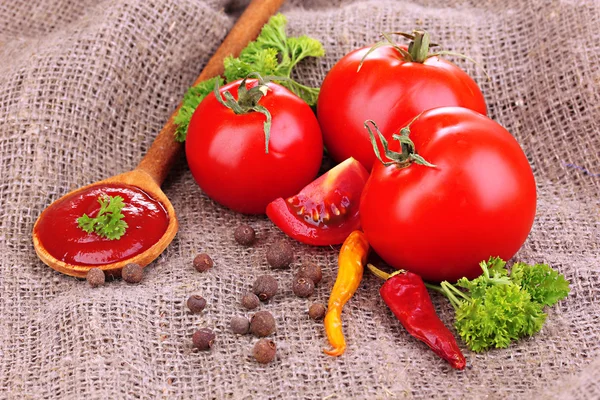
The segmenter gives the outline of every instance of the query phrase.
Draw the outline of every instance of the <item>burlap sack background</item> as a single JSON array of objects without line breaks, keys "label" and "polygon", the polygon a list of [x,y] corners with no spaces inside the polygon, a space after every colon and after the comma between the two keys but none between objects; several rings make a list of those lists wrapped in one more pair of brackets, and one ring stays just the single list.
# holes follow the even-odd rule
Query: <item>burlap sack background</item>
[{"label": "burlap sack background", "polygon": [[[600,4],[596,1],[492,1],[292,1],[284,7],[292,33],[308,33],[324,42],[328,56],[302,66],[298,79],[313,86],[319,84],[328,69],[348,50],[376,41],[378,32],[426,27],[444,48],[469,54],[485,67],[492,81],[470,62],[456,61],[477,79],[488,101],[490,115],[516,135],[534,168],[539,190],[538,215],[532,232],[517,259],[550,263],[572,281],[572,295],[551,310],[546,325],[538,335],[505,349],[476,354],[464,350],[471,366],[458,373],[407,334],[378,297],[379,280],[368,274],[344,312],[347,353],[336,360],[321,353],[326,341],[321,324],[309,320],[305,313],[311,301],[326,301],[336,273],[337,248],[313,248],[295,243],[296,259],[292,270],[274,273],[283,289],[270,304],[260,307],[272,311],[277,320],[278,361],[265,367],[256,365],[249,356],[255,338],[237,337],[227,330],[230,316],[244,313],[237,300],[257,275],[266,272],[265,246],[284,235],[263,217],[244,217],[221,208],[206,198],[195,184],[182,158],[163,187],[180,218],[180,232],[165,253],[148,268],[143,283],[134,287],[117,280],[93,291],[82,281],[55,273],[35,258],[30,233],[35,219],[46,206],[73,188],[134,168],[184,93],[232,25],[245,1],[153,0],[49,0],[45,1],[3,0],[0,9],[0,399],[225,398],[342,398],[600,398],[600,348],[600,260],[600,154]],[[323,264],[326,278],[309,301],[293,297],[289,285],[294,269],[309,259]],[[216,346],[208,354],[191,351],[191,333],[204,325],[218,332]],[[232,230],[242,221],[251,223],[260,235],[259,243],[248,250],[234,244]],[[211,254],[217,265],[209,272],[200,275],[191,266],[192,257],[202,250]],[[189,315],[183,303],[194,292],[208,298],[208,308],[200,315]],[[441,317],[449,325],[453,314],[448,301],[433,295]]]}]

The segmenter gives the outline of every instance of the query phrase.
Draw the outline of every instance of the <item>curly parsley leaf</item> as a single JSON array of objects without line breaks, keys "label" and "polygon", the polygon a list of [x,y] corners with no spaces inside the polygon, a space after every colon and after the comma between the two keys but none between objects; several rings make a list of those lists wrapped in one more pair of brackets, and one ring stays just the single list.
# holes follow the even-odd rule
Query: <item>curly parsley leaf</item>
[{"label": "curly parsley leaf", "polygon": [[540,331],[547,315],[542,311],[542,305],[531,301],[529,294],[514,284],[492,286],[488,289],[484,297],[468,301],[463,301],[456,310],[456,321],[455,326],[458,332],[470,349],[476,352],[483,351],[490,347],[505,348],[513,341],[525,336],[530,336]]},{"label": "curly parsley leaf", "polygon": [[299,62],[308,57],[322,57],[325,53],[322,44],[317,40],[304,35],[299,37],[287,37],[285,30],[287,20],[283,14],[278,14],[270,18],[269,22],[262,28],[261,32],[255,41],[249,43],[247,47],[241,52],[238,58],[229,57],[224,61],[225,70],[224,74],[228,82],[245,78],[250,72],[257,72],[263,76],[271,76],[288,78],[280,81],[273,80],[286,87],[303,99],[310,105],[315,105],[319,89],[304,86],[290,79],[293,69]]},{"label": "curly parsley leaf", "polygon": [[567,296],[569,292],[568,281],[560,274],[545,264],[528,265],[524,263],[515,263],[509,273],[503,260],[494,256],[487,261],[480,263],[483,273],[472,281],[462,277],[454,286],[445,280],[439,287],[434,287],[448,297],[456,312],[455,328],[470,349],[477,352],[485,350],[491,347],[502,348],[508,347],[511,342],[526,336],[531,336],[540,331],[547,316],[543,311],[544,305],[552,305]]},{"label": "curly parsley leaf", "polygon": [[500,284],[509,284],[511,280],[507,277],[508,272],[505,268],[505,261],[497,257],[491,257],[488,261],[482,261],[480,264],[483,274],[473,280],[469,280],[463,277],[457,281],[456,286],[468,290],[472,298],[483,298],[489,287]]},{"label": "curly parsley leaf", "polygon": [[92,218],[85,214],[81,217],[77,219],[78,226],[87,233],[95,233],[110,240],[120,239],[129,225],[123,220],[124,216],[121,211],[125,205],[124,200],[120,195],[114,197],[103,194],[97,199],[100,204],[100,208],[96,216]]},{"label": "curly parsley leaf", "polygon": [[540,264],[530,265],[518,262],[514,264],[511,269],[511,280],[520,286],[528,292],[533,300],[543,305],[551,306],[567,296],[570,292],[569,283],[564,276],[551,268],[546,264]]},{"label": "curly parsley leaf", "polygon": [[221,86],[224,80],[220,77],[216,77],[200,82],[198,85],[190,87],[184,96],[182,103],[182,105],[174,118],[174,122],[177,126],[175,134],[175,139],[180,142],[185,141],[190,120],[195,110],[200,103],[208,94],[214,90],[216,80],[218,79]]},{"label": "curly parsley leaf", "polygon": [[[285,30],[287,23],[286,17],[280,13],[269,19],[268,23],[264,26],[256,40],[251,42],[243,49],[238,57],[227,56],[224,61],[224,77],[227,82],[245,78],[251,73],[255,72],[264,77],[280,77],[281,80],[274,78],[273,81],[289,89],[310,105],[315,105],[319,94],[319,88],[308,87],[291,79],[291,75],[294,68],[299,62],[308,57],[320,57],[326,54],[322,45],[318,40],[303,35],[299,37],[288,37]],[[183,104],[174,120],[177,126],[176,135],[176,140],[181,142],[185,141],[190,120],[196,108],[206,95],[214,89],[214,78],[189,89],[184,98]]]}]

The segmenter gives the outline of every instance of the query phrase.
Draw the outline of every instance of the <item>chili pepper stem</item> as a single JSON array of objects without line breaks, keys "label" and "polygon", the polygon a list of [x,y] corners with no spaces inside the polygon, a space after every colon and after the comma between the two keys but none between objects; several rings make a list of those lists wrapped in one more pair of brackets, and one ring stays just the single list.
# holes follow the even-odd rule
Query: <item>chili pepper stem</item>
[{"label": "chili pepper stem", "polygon": [[368,265],[367,263],[367,268],[376,276],[382,279],[386,280],[390,278],[392,276],[391,275],[377,268],[373,265],[369,263]]}]

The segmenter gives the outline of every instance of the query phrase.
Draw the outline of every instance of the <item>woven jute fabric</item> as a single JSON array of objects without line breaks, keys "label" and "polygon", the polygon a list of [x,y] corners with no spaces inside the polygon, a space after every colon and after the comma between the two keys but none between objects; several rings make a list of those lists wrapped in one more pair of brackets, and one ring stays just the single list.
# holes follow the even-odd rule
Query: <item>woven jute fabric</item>
[{"label": "woven jute fabric", "polygon": [[[516,136],[531,164],[538,186],[538,210],[532,232],[515,259],[528,262],[547,262],[572,281],[570,297],[548,310],[548,320],[540,333],[503,349],[474,354],[460,342],[470,365],[463,371],[455,371],[404,330],[379,297],[380,280],[368,273],[342,314],[348,349],[339,359],[322,354],[327,344],[322,323],[311,321],[305,312],[312,301],[326,302],[337,272],[337,247],[316,248],[292,242],[296,257],[290,270],[270,271],[264,258],[267,245],[286,236],[263,217],[242,216],[216,205],[197,187],[182,156],[163,186],[179,217],[180,229],[173,243],[147,268],[142,284],[130,285],[118,280],[92,290],[85,282],[53,271],[36,258],[31,239],[32,225],[45,207],[72,189],[134,168],[190,85],[231,28],[246,2],[218,0],[5,0],[0,3],[0,393],[1,399],[226,399],[384,399],[389,398],[600,399],[600,106],[600,2],[585,0],[511,0],[319,1],[291,1],[283,7],[292,34],[308,34],[323,41],[327,57],[302,64],[295,76],[304,84],[319,85],[328,70],[349,50],[379,41],[379,32],[425,28],[445,49],[470,55],[479,65],[452,58],[475,78],[487,99],[490,116]],[[258,274],[271,273],[282,288],[272,301],[261,306],[276,317],[277,361],[261,367],[250,356],[255,338],[231,334],[228,323],[233,315],[251,315],[238,302]],[[310,300],[292,295],[291,280],[297,267],[312,260],[323,266],[325,277]],[[199,327],[213,328],[218,336],[210,353],[193,351],[190,336]],[[244,221],[256,228],[258,243],[248,249],[233,242],[233,229]],[[209,252],[216,264],[203,275],[192,269],[192,258],[200,252]],[[203,313],[191,315],[184,304],[192,293],[204,296],[209,304]],[[450,327],[454,311],[442,296],[431,294],[440,317]]]}]

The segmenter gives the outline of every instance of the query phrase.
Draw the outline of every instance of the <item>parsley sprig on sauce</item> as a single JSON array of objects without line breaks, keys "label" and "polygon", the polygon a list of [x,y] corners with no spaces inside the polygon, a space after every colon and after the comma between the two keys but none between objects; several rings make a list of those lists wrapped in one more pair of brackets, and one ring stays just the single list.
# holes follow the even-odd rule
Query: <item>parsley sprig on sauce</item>
[{"label": "parsley sprig on sauce", "polygon": [[124,234],[128,224],[123,220],[124,216],[121,212],[124,206],[124,199],[120,196],[113,197],[103,194],[97,199],[101,207],[94,219],[85,214],[77,219],[78,226],[87,233],[95,233],[110,240],[115,240],[120,238]]},{"label": "parsley sprig on sauce", "polygon": [[[299,37],[288,37],[285,31],[287,21],[284,15],[278,14],[270,18],[255,41],[249,43],[237,58],[230,56],[224,60],[224,77],[227,82],[245,78],[252,73],[256,73],[286,87],[312,106],[316,104],[320,88],[314,88],[303,85],[291,79],[291,74],[294,68],[299,62],[307,57],[322,57],[325,53],[322,44],[317,40],[304,35]],[[214,90],[216,79],[221,87],[224,81],[220,76],[202,82],[189,88],[182,101],[182,105],[173,121],[177,126],[175,136],[176,140],[181,142],[185,141],[190,120],[196,108],[205,97]]]},{"label": "parsley sprig on sauce", "polygon": [[507,348],[511,342],[527,336],[531,336],[540,331],[548,315],[543,310],[543,306],[552,306],[570,293],[569,283],[564,276],[545,264],[530,265],[518,262],[513,265],[510,273],[505,267],[506,263],[502,259],[493,257],[480,263],[484,274],[472,280],[462,278],[453,285],[446,281],[442,282],[440,286],[428,286],[440,291],[448,297],[455,310],[455,328],[471,350],[478,352],[492,347]]}]

